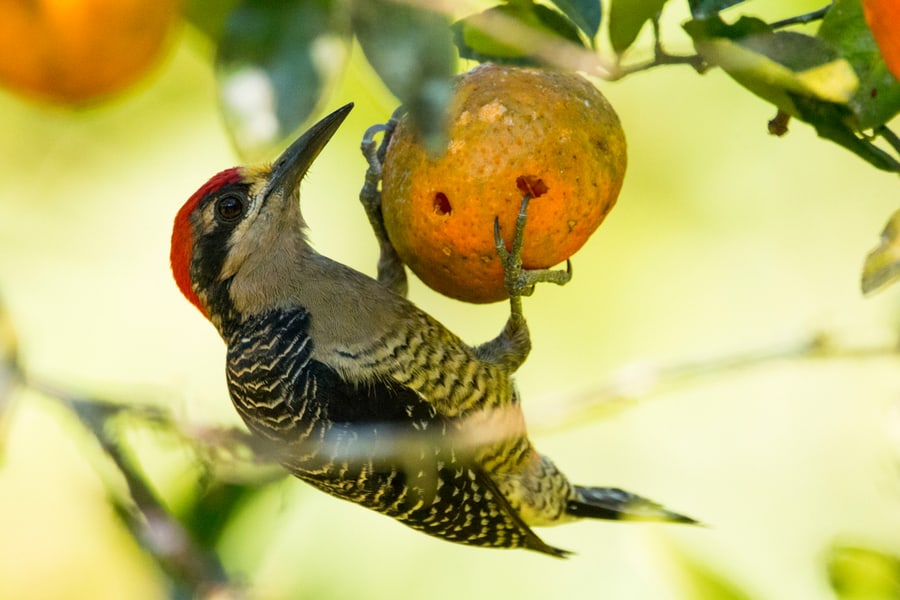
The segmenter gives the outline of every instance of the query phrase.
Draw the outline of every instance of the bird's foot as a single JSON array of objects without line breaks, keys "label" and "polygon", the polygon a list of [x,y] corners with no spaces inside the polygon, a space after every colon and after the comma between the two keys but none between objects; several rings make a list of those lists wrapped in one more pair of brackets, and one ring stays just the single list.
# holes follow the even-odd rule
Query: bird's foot
[{"label": "bird's foot", "polygon": [[[389,143],[401,115],[403,109],[398,107],[387,123],[374,125],[367,129],[362,139],[361,150],[368,164],[363,185],[359,196],[379,245],[380,253],[378,265],[378,281],[387,287],[405,296],[407,291],[407,280],[404,265],[388,237],[384,223],[380,185],[382,180],[383,166]],[[377,134],[383,134],[380,145],[375,140]]]},{"label": "bird's foot", "polygon": [[514,372],[525,360],[530,352],[531,346],[530,335],[523,312],[521,298],[532,294],[536,283],[550,282],[562,285],[571,279],[571,263],[567,262],[566,270],[542,269],[527,269],[523,267],[522,258],[525,225],[527,221],[527,207],[531,197],[527,194],[523,197],[509,250],[500,232],[499,220],[495,218],[494,227],[495,247],[504,269],[504,284],[510,300],[511,312],[503,331],[494,339],[480,346],[476,350],[480,358],[491,363],[503,365]]},{"label": "bird's foot", "polygon": [[567,259],[566,270],[550,269],[527,269],[522,266],[522,251],[524,243],[524,232],[527,219],[527,208],[531,198],[527,193],[523,198],[515,225],[514,234],[508,251],[505,241],[500,232],[499,219],[495,218],[494,227],[494,237],[496,250],[504,269],[504,284],[511,301],[513,314],[521,314],[521,297],[532,295],[536,283],[547,282],[563,285],[570,281],[572,274],[571,261]]}]

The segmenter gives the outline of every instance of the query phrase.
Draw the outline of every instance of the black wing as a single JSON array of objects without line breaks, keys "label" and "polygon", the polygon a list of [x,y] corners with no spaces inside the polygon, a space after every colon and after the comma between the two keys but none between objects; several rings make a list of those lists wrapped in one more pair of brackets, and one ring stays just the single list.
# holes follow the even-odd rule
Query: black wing
[{"label": "black wing", "polygon": [[453,541],[479,546],[524,547],[559,556],[566,554],[540,540],[510,506],[491,479],[471,461],[471,452],[453,446],[457,422],[437,414],[433,407],[412,390],[394,382],[378,381],[361,384],[345,381],[334,369],[312,358],[313,342],[309,336],[310,314],[301,308],[275,310],[246,320],[228,339],[227,379],[233,403],[251,431],[273,442],[279,461],[295,475],[329,493],[383,513],[426,533]]}]

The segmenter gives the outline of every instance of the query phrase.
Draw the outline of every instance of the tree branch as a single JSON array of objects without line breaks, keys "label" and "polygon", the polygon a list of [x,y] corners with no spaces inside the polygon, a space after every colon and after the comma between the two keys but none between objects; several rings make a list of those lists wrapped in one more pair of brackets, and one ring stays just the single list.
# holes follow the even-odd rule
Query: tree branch
[{"label": "tree branch", "polygon": [[28,388],[60,402],[74,413],[81,423],[95,438],[106,455],[110,457],[124,478],[128,491],[128,500],[110,491],[109,497],[123,523],[140,546],[152,557],[166,575],[178,596],[201,598],[214,596],[218,599],[239,597],[239,592],[230,582],[217,556],[196,544],[189,533],[168,511],[159,500],[142,475],[137,472],[129,460],[123,447],[111,427],[114,418],[126,416],[153,423],[172,423],[163,409],[148,405],[128,405],[73,395],[57,387],[29,377],[22,377]]},{"label": "tree branch", "polygon": [[700,54],[688,55],[673,55],[666,52],[662,45],[659,21],[658,15],[651,20],[654,40],[654,58],[647,62],[626,66],[616,65],[609,75],[609,80],[618,80],[635,73],[666,65],[689,65],[702,75],[709,67]]},{"label": "tree branch", "polygon": [[539,413],[531,430],[544,432],[564,430],[615,413],[633,405],[638,399],[661,393],[665,387],[681,383],[689,383],[698,379],[784,360],[840,359],[850,358],[865,359],[892,356],[900,358],[900,338],[892,345],[878,345],[858,347],[839,346],[827,333],[819,333],[789,343],[735,353],[660,365],[645,361],[624,366],[604,384],[547,409],[543,415]]}]

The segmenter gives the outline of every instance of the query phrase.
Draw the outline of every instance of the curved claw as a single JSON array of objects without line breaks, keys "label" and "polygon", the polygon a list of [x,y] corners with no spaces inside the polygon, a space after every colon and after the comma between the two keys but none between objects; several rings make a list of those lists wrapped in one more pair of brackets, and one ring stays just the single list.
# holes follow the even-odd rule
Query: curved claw
[{"label": "curved claw", "polygon": [[[387,123],[371,125],[365,132],[361,142],[361,151],[368,164],[359,198],[365,210],[380,248],[380,255],[378,265],[378,281],[401,295],[405,295],[407,288],[404,265],[388,237],[384,223],[381,204],[381,193],[380,189],[383,165],[387,149],[401,113],[399,108],[392,115]],[[375,135],[384,134],[379,145],[375,140]]]},{"label": "curved claw", "polygon": [[514,370],[522,364],[530,351],[531,345],[527,325],[523,316],[522,297],[530,295],[538,282],[552,282],[561,285],[569,282],[572,272],[571,261],[567,260],[566,270],[538,269],[524,269],[522,263],[522,255],[525,225],[527,220],[527,207],[532,197],[526,193],[522,200],[509,250],[501,234],[499,218],[495,216],[493,230],[496,251],[502,265],[504,277],[504,285],[510,301],[510,316],[502,333],[496,338],[478,348],[479,355],[493,362],[503,364]]},{"label": "curved claw", "polygon": [[502,262],[504,263],[504,267],[506,267],[506,263],[509,256],[509,252],[506,248],[505,241],[502,236],[500,230],[499,217],[495,216],[493,229],[495,246],[496,251]]},{"label": "curved claw", "polygon": [[389,128],[389,125],[385,123],[380,123],[370,126],[365,132],[363,138],[363,142],[364,144],[373,142],[374,136],[385,131]]},{"label": "curved claw", "polygon": [[361,142],[361,150],[368,165],[366,176],[367,180],[371,179],[370,184],[377,188],[378,183],[380,180],[382,169],[382,159],[380,149],[373,137],[380,133],[386,133],[392,129],[388,124],[376,124],[369,127],[365,132]]},{"label": "curved claw", "polygon": [[529,203],[532,198],[530,194],[526,193],[523,197],[520,207],[519,218],[523,219],[526,218],[527,211],[527,207]]},{"label": "curved claw", "polygon": [[527,219],[527,206],[531,199],[530,195],[525,194],[522,201],[520,211],[517,216],[513,238],[510,243],[511,249],[507,250],[506,244],[500,232],[499,217],[494,218],[494,236],[496,251],[504,269],[504,281],[507,293],[511,299],[532,295],[536,283],[547,282],[563,285],[571,279],[572,273],[571,261],[567,258],[565,270],[541,269],[527,269],[522,266],[522,251],[524,243],[524,232]]}]

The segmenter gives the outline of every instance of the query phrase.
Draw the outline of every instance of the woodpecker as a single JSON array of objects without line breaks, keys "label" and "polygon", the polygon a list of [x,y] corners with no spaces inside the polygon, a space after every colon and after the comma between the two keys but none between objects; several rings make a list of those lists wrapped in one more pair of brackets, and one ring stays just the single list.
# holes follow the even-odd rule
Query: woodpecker
[{"label": "woodpecker", "polygon": [[388,135],[376,153],[370,129],[362,147],[370,163],[362,200],[382,247],[377,280],[316,252],[309,242],[299,200],[300,181],[352,108],[350,103],[322,119],[291,144],[273,164],[230,168],[213,176],[189,198],[175,217],[170,258],[175,281],[183,294],[214,325],[227,345],[226,379],[233,404],[251,432],[272,448],[278,461],[293,475],[332,495],[365,506],[430,535],[473,546],[523,548],[563,558],[568,552],[545,543],[531,528],[585,518],[696,522],[642,497],[617,488],[573,485],[528,439],[513,375],[532,347],[520,302],[541,281],[567,282],[570,271],[526,270],[521,267],[521,248],[528,197],[524,198],[509,252],[495,222],[498,253],[504,264],[512,312],[500,335],[473,348],[405,297],[405,272],[384,233],[376,187]]}]

